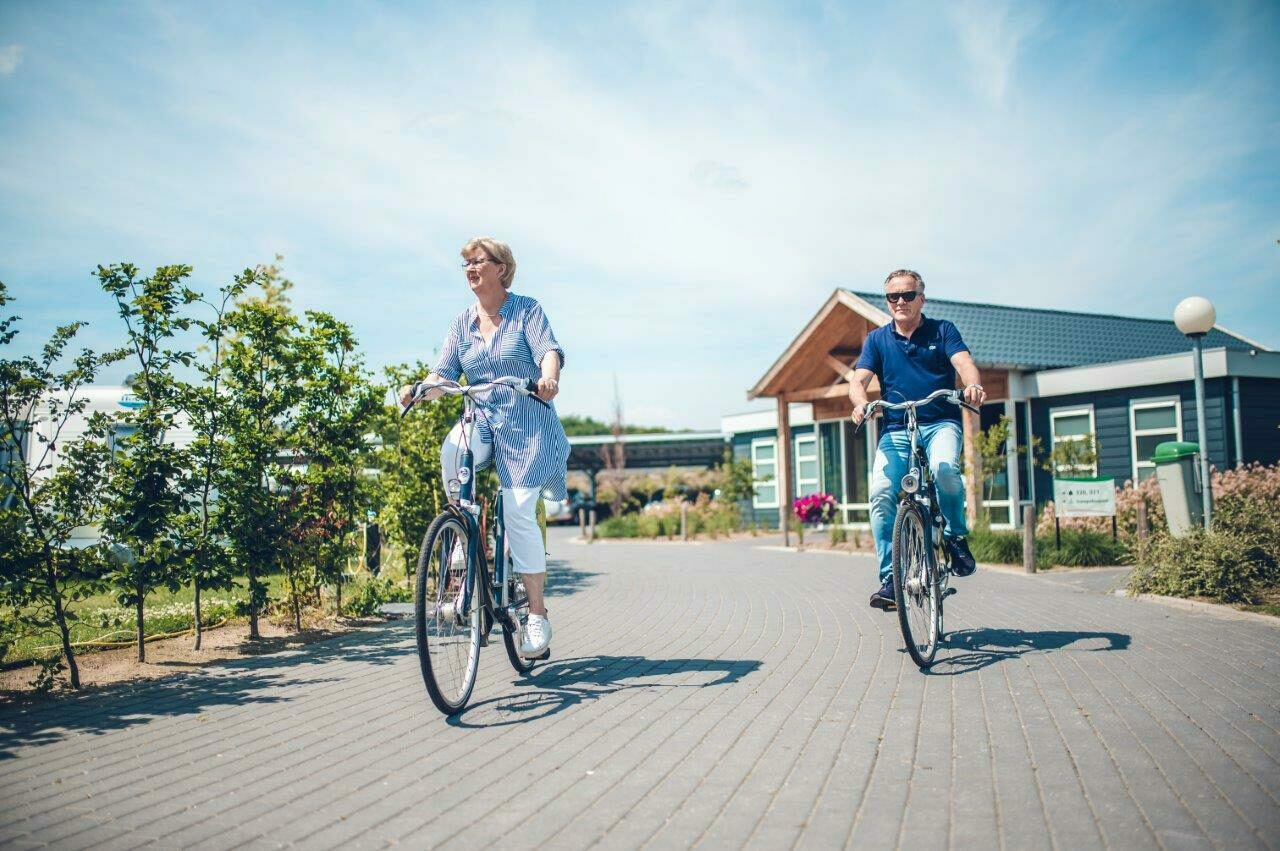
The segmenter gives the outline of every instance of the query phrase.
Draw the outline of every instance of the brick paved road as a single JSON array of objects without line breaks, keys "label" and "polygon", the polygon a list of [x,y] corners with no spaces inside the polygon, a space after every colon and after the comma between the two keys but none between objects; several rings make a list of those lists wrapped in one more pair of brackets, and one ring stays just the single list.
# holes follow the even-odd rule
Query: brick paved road
[{"label": "brick paved road", "polygon": [[1027,577],[987,571],[963,582],[948,611],[952,640],[930,675],[921,675],[901,651],[896,619],[865,607],[874,572],[868,558],[762,550],[748,544],[576,546],[555,532],[554,659],[528,681],[517,681],[500,646],[485,652],[473,707],[450,724],[431,708],[421,684],[406,621],[295,652],[226,664],[196,675],[66,702],[23,714],[0,708],[0,845],[8,847],[356,847],[479,847],[502,838],[504,847],[889,847],[1129,848],[1260,847],[1280,845],[1280,628],[1103,595],[1115,577]]}]

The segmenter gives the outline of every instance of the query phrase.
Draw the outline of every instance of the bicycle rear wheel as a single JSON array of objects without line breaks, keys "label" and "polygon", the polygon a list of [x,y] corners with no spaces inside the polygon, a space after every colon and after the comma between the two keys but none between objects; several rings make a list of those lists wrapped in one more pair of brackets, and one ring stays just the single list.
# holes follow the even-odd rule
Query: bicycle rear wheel
[{"label": "bicycle rear wheel", "polygon": [[935,572],[926,518],[921,508],[913,501],[904,499],[899,505],[894,527],[892,550],[892,564],[897,608],[901,630],[909,653],[919,667],[925,668],[932,664],[937,648],[940,630],[939,618],[941,609],[938,585],[934,580]]},{"label": "bicycle rear wheel", "polygon": [[504,603],[507,611],[511,616],[514,629],[503,623],[503,636],[507,654],[513,668],[520,674],[528,674],[536,664],[536,660],[523,658],[519,652],[522,628],[528,617],[528,601],[521,574],[514,572],[513,565],[507,563],[505,580],[506,590]]},{"label": "bicycle rear wheel", "polygon": [[431,700],[443,714],[452,715],[464,708],[475,684],[481,640],[483,589],[475,588],[467,612],[463,608],[467,585],[476,586],[477,571],[468,569],[469,535],[467,527],[455,516],[445,513],[435,519],[425,536],[420,555],[415,593],[415,628],[422,676]]}]

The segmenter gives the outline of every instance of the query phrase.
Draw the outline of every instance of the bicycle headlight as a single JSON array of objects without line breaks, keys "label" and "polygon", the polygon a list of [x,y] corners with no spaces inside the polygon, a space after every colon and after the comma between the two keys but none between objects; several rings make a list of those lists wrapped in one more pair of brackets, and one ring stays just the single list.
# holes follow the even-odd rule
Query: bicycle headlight
[{"label": "bicycle headlight", "polygon": [[917,471],[913,469],[903,476],[901,483],[901,489],[907,493],[915,493],[919,490],[920,480]]}]

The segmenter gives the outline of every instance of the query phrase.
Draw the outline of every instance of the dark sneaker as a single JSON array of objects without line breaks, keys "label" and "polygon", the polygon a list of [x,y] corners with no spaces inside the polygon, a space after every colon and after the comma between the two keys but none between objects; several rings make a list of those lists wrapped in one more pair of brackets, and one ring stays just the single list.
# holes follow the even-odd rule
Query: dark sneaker
[{"label": "dark sneaker", "polygon": [[948,550],[951,556],[951,572],[958,577],[966,577],[972,575],[976,569],[976,561],[970,550],[965,537],[949,537],[945,539]]},{"label": "dark sneaker", "polygon": [[877,608],[886,611],[892,611],[896,609],[896,601],[892,579],[886,579],[876,592],[871,595],[870,604],[873,608]]}]

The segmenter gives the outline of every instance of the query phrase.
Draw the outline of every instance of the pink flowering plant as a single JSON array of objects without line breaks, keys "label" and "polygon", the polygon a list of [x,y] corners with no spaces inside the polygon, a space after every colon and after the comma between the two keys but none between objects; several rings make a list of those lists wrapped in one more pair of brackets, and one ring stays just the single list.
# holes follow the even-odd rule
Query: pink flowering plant
[{"label": "pink flowering plant", "polygon": [[837,501],[832,495],[825,493],[817,493],[796,499],[793,503],[793,511],[797,519],[806,524],[829,523],[834,518],[837,505]]}]

